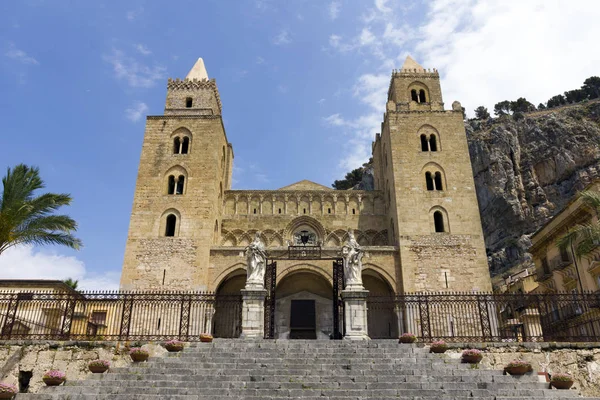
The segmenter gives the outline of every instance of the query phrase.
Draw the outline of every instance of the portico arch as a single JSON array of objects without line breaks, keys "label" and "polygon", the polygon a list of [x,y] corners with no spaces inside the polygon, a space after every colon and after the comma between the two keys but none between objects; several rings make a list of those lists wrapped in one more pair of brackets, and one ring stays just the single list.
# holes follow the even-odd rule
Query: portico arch
[{"label": "portico arch", "polygon": [[214,307],[213,326],[213,333],[214,337],[225,338],[236,338],[240,336],[241,332],[241,322],[239,318],[241,303],[236,300],[246,283],[246,271],[241,268],[237,268],[228,274],[218,285],[216,291],[216,298]]},{"label": "portico arch", "polygon": [[384,338],[394,338],[398,337],[398,310],[395,310],[395,302],[392,301],[395,295],[395,292],[387,279],[373,269],[363,269],[363,285],[369,292],[369,297],[367,303],[368,312],[367,316],[369,337],[373,339]]},{"label": "portico arch", "polygon": [[333,332],[332,285],[330,280],[314,267],[307,265],[303,267],[299,266],[290,269],[278,282],[276,289],[276,305],[275,338],[284,338],[329,339]]}]

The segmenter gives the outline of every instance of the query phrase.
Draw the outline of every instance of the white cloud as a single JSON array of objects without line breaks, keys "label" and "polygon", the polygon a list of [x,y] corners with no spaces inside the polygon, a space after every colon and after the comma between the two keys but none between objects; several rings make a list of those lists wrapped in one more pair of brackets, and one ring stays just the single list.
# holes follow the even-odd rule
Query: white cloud
[{"label": "white cloud", "polygon": [[391,8],[386,4],[390,1],[388,0],[375,0],[375,6],[380,12],[387,13],[391,11]]},{"label": "white cloud", "polygon": [[132,21],[136,19],[142,14],[144,9],[140,7],[141,8],[139,8],[135,10],[131,10],[126,13],[126,18],[130,21]]},{"label": "white cloud", "polygon": [[272,39],[273,44],[278,45],[285,45],[291,43],[292,39],[291,40],[290,33],[286,30],[282,30],[279,34]]},{"label": "white cloud", "polygon": [[125,110],[126,117],[133,122],[137,122],[148,113],[149,107],[144,103],[139,101],[134,103],[131,107]]},{"label": "white cloud", "polygon": [[150,87],[154,85],[157,80],[163,79],[166,69],[164,67],[157,65],[149,66],[142,64],[132,57],[126,56],[121,50],[113,49],[112,54],[106,55],[103,56],[104,61],[112,65],[116,78],[125,80],[130,87]]},{"label": "white cloud", "polygon": [[136,47],[136,49],[140,54],[145,55],[149,55],[153,53],[144,45],[142,44],[137,44]]},{"label": "white cloud", "polygon": [[118,290],[120,277],[118,272],[108,272],[101,275],[88,272],[83,262],[75,257],[62,255],[54,252],[50,252],[34,250],[33,246],[24,245],[10,248],[0,255],[0,279],[39,279],[62,280],[71,278],[79,281],[79,288],[89,290]]},{"label": "white cloud", "polygon": [[40,63],[36,59],[28,55],[24,50],[18,49],[14,43],[10,43],[8,51],[4,55],[9,58],[24,64],[34,65],[38,65]]},{"label": "white cloud", "polygon": [[265,59],[263,57],[257,56],[255,61],[256,63],[256,64],[260,65],[265,63]]},{"label": "white cloud", "polygon": [[370,28],[363,28],[363,29],[359,37],[359,42],[361,46],[365,46],[371,44],[376,40],[375,35],[368,29]]},{"label": "white cloud", "polygon": [[335,0],[330,3],[329,8],[329,15],[332,21],[338,18],[340,10],[341,10],[341,2],[337,0]]}]

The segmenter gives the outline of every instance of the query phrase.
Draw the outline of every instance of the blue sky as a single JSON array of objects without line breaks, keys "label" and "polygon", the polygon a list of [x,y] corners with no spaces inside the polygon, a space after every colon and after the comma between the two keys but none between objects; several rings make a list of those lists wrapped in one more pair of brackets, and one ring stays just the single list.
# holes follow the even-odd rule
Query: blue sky
[{"label": "blue sky", "polygon": [[492,108],[495,102],[524,96],[536,104],[566,90],[579,87],[586,77],[600,74],[596,38],[600,37],[600,5],[595,1],[541,1],[445,0],[417,1],[383,0],[247,0],[81,2],[54,0],[24,0],[0,3],[0,113],[4,125],[0,137],[0,168],[23,163],[39,166],[49,191],[72,193],[74,204],[63,211],[76,218],[85,247],[77,253],[61,248],[17,248],[0,256],[0,278],[78,278],[86,288],[116,288],[120,273],[144,129],[145,116],[163,114],[167,77],[183,78],[199,56],[203,57],[210,77],[216,79],[223,104],[223,116],[228,137],[234,148],[234,189],[275,189],[305,178],[328,185],[368,159],[371,141],[380,128],[391,70],[399,67],[409,53],[426,68],[439,68],[447,108],[457,98],[470,111],[482,104]]}]

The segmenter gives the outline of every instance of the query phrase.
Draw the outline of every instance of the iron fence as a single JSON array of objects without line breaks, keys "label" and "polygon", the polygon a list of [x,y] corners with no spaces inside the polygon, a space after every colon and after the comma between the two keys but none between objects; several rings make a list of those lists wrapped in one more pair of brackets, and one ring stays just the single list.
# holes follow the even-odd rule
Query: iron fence
[{"label": "iron fence", "polygon": [[213,293],[187,293],[165,292],[148,293],[132,292],[76,292],[72,293],[60,292],[0,292],[0,340],[21,339],[48,340],[159,340],[178,339],[188,341],[197,341],[201,333],[211,333],[215,337],[239,337],[241,330],[241,320],[242,300],[241,295],[217,295]]},{"label": "iron fence", "polygon": [[396,296],[386,296],[370,295],[367,302],[368,314],[369,334],[371,338],[395,338],[400,334],[408,332],[415,334],[421,342],[429,342],[440,339],[449,342],[539,342],[546,341],[579,342],[600,342],[600,292],[588,293],[522,294],[488,294],[454,293],[412,294]]}]

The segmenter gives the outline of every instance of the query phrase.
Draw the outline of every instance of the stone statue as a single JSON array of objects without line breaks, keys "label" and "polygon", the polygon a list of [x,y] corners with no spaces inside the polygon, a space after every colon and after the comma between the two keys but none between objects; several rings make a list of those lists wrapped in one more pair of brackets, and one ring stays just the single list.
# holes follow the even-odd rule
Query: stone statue
[{"label": "stone statue", "polygon": [[266,257],[265,247],[260,237],[260,232],[256,232],[254,241],[246,247],[247,275],[246,289],[264,289],[264,279],[266,267]]},{"label": "stone statue", "polygon": [[348,239],[342,248],[342,252],[344,263],[344,277],[346,290],[359,289],[364,289],[362,283],[362,259],[364,252],[361,247],[355,239],[353,229],[348,229]]}]

